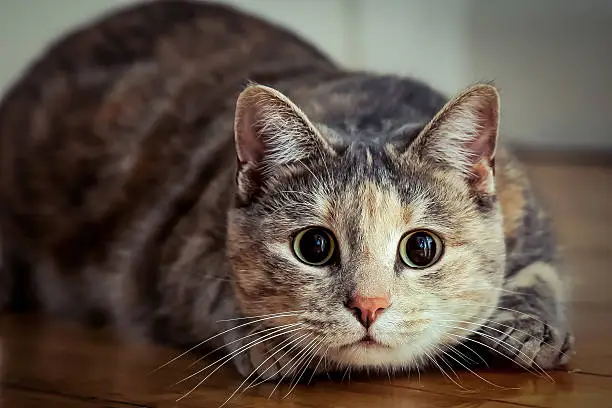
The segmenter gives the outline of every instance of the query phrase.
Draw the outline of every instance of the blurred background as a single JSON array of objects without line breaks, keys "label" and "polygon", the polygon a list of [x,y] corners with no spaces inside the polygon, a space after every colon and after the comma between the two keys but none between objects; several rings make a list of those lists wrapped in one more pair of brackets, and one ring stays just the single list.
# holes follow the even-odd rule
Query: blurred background
[{"label": "blurred background", "polygon": [[[502,91],[502,131],[505,138],[519,147],[549,151],[612,151],[612,0],[283,0],[225,0],[219,2],[231,4],[290,28],[316,44],[331,57],[346,67],[409,75],[425,80],[443,92],[451,94],[476,81],[495,81]],[[128,4],[135,0],[0,0],[0,94],[4,92],[26,64],[50,41],[63,33],[116,7]]]}]

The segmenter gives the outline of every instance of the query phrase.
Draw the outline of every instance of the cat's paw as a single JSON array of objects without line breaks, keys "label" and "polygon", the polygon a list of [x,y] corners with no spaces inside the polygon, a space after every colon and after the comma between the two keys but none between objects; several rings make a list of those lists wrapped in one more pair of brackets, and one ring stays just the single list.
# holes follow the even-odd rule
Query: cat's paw
[{"label": "cat's paw", "polygon": [[574,337],[564,326],[558,326],[527,316],[522,315],[511,319],[506,319],[491,323],[486,327],[480,330],[480,341],[486,344],[513,361],[519,366],[526,368],[553,369],[567,364],[573,352]]}]

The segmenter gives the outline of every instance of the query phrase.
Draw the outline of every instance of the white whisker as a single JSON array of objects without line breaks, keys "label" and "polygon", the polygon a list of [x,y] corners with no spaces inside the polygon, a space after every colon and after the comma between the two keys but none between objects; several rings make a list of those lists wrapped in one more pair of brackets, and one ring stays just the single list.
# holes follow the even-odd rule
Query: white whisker
[{"label": "white whisker", "polygon": [[[225,330],[210,337],[197,344],[190,348],[186,351],[180,354],[154,370],[150,373],[153,373],[165,367],[194,350],[201,346],[207,342],[220,336],[227,333],[240,328],[246,326],[257,323],[261,321],[269,320],[274,318],[283,317],[283,315],[274,316],[258,319],[254,321],[250,322],[244,323],[235,327]],[[290,314],[286,316],[294,316]]]},{"label": "white whisker", "polygon": [[[487,383],[497,388],[504,389],[519,389],[517,388],[509,388],[500,386],[486,379],[475,372],[467,366],[462,363],[453,357],[452,355],[441,350],[442,352],[458,364],[460,365],[478,378]],[[455,351],[457,350],[452,350]]]},{"label": "white whisker", "polygon": [[273,313],[254,316],[250,316],[228,319],[223,319],[215,321],[218,323],[221,322],[228,322],[235,321],[248,320],[265,317],[284,317],[288,315],[290,316],[294,316],[299,315],[299,313],[305,312],[302,310],[298,310],[296,311],[292,311]]},{"label": "white whisker", "polygon": [[[514,361],[510,357],[488,345],[466,336],[457,335],[453,334],[446,334],[447,336],[457,338],[463,341],[467,341],[475,343],[488,349],[496,353],[512,362]],[[528,372],[536,376],[540,375],[536,372],[532,371],[529,367],[523,365],[517,362],[519,366]]]},{"label": "white whisker", "polygon": [[508,311],[514,313],[524,316],[539,322],[543,324],[547,324],[535,316],[529,314],[515,309],[499,306],[492,306],[474,303],[469,302],[468,304],[481,307],[492,309]]},{"label": "white whisker", "polygon": [[328,347],[326,350],[321,356],[317,364],[314,369],[310,378],[308,382],[309,385],[310,383],[314,377],[323,359],[324,359],[328,352],[331,346],[328,346]]},{"label": "white whisker", "polygon": [[[450,364],[440,355],[439,354],[440,359],[446,364],[453,374],[457,380],[457,381],[461,381],[460,377],[458,375]],[[433,346],[437,351],[445,356],[449,356],[445,350],[443,350],[436,346]]]},{"label": "white whisker", "polygon": [[[498,350],[483,343],[477,341],[473,339],[459,336],[448,333],[446,334],[452,336],[467,339],[490,349],[503,356],[509,360],[517,364],[524,369],[530,372],[532,372],[528,367],[517,361],[513,360],[508,356]],[[515,351],[529,359],[527,355],[519,349],[511,345],[503,342],[497,344],[499,344],[507,350],[511,350]],[[534,361],[533,363],[537,369],[549,379],[553,382],[555,382],[553,378],[541,367]],[[493,340],[497,340],[495,337],[474,331],[468,330],[458,327],[451,327],[458,329],[467,331],[476,334],[484,336]]]},{"label": "white whisker", "polygon": [[285,329],[301,325],[301,323],[293,323],[269,328],[260,330],[244,336],[218,347],[194,361],[187,367],[191,367],[211,355],[225,348],[231,344],[242,341],[247,338],[255,336],[268,332],[272,331],[276,333]]},{"label": "white whisker", "polygon": [[[315,339],[311,340],[306,346],[305,348],[301,350],[285,364],[274,374],[280,374],[286,366],[290,364],[290,363],[301,355],[307,347],[308,347],[316,340],[316,336]],[[275,386],[271,392],[268,397],[268,399],[271,398],[274,393],[278,387],[282,382],[289,371],[288,371],[284,374],[283,374],[281,378]]]},{"label": "white whisker", "polygon": [[424,352],[425,356],[435,365],[436,365],[441,372],[452,382],[458,387],[464,390],[467,390],[463,386],[455,381],[435,360],[436,359],[432,357],[426,352]]},{"label": "white whisker", "polygon": [[[463,353],[455,348],[451,349],[461,358],[468,363],[473,364],[477,364],[475,361],[468,357]],[[469,351],[477,357],[484,363],[486,367],[489,367],[487,362],[477,353],[467,345],[466,344],[462,344],[463,347],[467,348],[468,352]]]},{"label": "white whisker", "polygon": [[257,345],[276,337],[290,333],[301,329],[300,327],[279,333],[270,333],[264,336],[263,338],[255,340],[241,347],[233,352],[222,358],[221,358],[183,379],[174,384],[175,385],[179,384],[201,373],[207,369],[218,363],[220,363],[214,370],[207,375],[195,386],[177,400],[178,402],[189,395],[194,391],[202,384],[213,374],[237,355]]},{"label": "white whisker", "polygon": [[[291,344],[294,340],[295,335],[285,340],[279,344],[273,349],[270,351],[274,351],[274,353],[267,357],[260,365],[256,367],[234,391],[225,401],[219,408],[223,407],[225,404],[231,400],[251,377],[268,361],[272,358],[278,353],[282,351],[286,344]],[[298,337],[298,340],[308,335],[308,332]],[[255,381],[256,379],[261,377],[261,373],[259,376],[255,377]],[[248,386],[245,390],[249,388]]]},{"label": "white whisker", "polygon": [[[307,338],[313,335],[307,332],[304,336],[300,336],[299,340],[282,355],[279,357],[278,361],[282,360],[284,357],[296,348],[297,348],[304,338]],[[262,377],[268,370],[270,370],[271,366],[270,366],[250,383],[243,391],[243,392],[251,388],[256,387],[265,382],[267,380],[263,380],[254,384],[257,380],[257,379]],[[273,374],[273,376],[279,373],[282,368],[277,371],[277,372]]]},{"label": "white whisker", "polygon": [[[514,331],[528,335],[531,338],[536,339],[542,341],[542,343],[564,355],[568,355],[559,348],[552,345],[546,342],[543,342],[543,339],[539,338],[524,330],[513,327],[515,326],[508,325],[491,319],[479,318],[474,319],[478,321],[483,321],[487,323],[492,323],[506,328],[513,329]],[[479,323],[480,328],[487,328],[494,331],[504,334],[508,337],[518,342],[520,342],[505,332],[495,328],[488,325]],[[442,320],[444,321],[462,323],[475,324],[467,321],[458,320]],[[452,316],[459,316],[461,315],[450,313],[445,312],[443,313]]]},{"label": "white whisker", "polygon": [[310,359],[307,360],[302,371],[300,375],[295,382],[290,388],[286,395],[282,398],[286,398],[293,390],[299,383],[302,377],[312,362],[312,360],[313,360],[324,345],[324,342],[326,338],[322,338],[312,349],[310,355]]}]

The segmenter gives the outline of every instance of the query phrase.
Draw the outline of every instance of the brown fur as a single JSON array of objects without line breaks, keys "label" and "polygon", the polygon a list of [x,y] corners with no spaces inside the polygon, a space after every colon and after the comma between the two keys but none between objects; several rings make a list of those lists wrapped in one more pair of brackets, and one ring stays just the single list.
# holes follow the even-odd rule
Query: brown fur
[{"label": "brown fur", "polygon": [[[16,309],[36,303],[48,312],[81,320],[102,312],[120,332],[188,346],[214,335],[211,346],[224,346],[243,375],[254,371],[266,378],[312,366],[316,356],[342,367],[404,369],[461,346],[486,345],[519,364],[549,368],[565,362],[571,342],[562,307],[562,285],[555,268],[555,249],[548,222],[516,160],[497,143],[499,97],[493,85],[475,85],[449,100],[428,86],[410,79],[341,70],[313,47],[283,29],[224,7],[187,1],[165,1],[139,5],[110,15],[59,40],[24,73],[0,104],[0,302]],[[292,241],[299,230],[313,226],[328,228],[336,238],[338,251],[331,263],[317,268],[302,263],[292,251]],[[436,233],[443,248],[438,262],[424,269],[411,268],[400,260],[398,244],[407,232],[424,229]],[[367,330],[348,307],[355,296],[365,299],[389,295],[390,304]],[[292,347],[286,356],[264,363],[283,339]],[[302,353],[309,358],[292,368],[280,364]],[[366,350],[360,342],[367,334],[381,344]],[[267,338],[264,330],[281,330],[278,339]],[[248,345],[253,331],[266,342]],[[289,326],[303,337],[290,338]]]}]

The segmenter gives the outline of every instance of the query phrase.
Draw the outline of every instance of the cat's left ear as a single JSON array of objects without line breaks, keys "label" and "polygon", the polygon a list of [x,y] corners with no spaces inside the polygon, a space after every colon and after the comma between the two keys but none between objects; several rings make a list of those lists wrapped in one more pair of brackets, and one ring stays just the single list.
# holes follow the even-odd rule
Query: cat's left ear
[{"label": "cat's left ear", "polygon": [[238,163],[237,186],[239,200],[248,201],[274,183],[278,176],[288,172],[312,158],[335,154],[328,142],[300,109],[287,97],[275,89],[260,85],[249,85],[240,95],[237,100],[235,120],[235,141]]},{"label": "cat's left ear", "polygon": [[445,105],[421,132],[410,146],[406,155],[437,164],[456,172],[465,178],[473,189],[483,193],[493,193],[494,160],[499,126],[499,94],[495,87],[487,84],[479,84],[466,89]]}]

